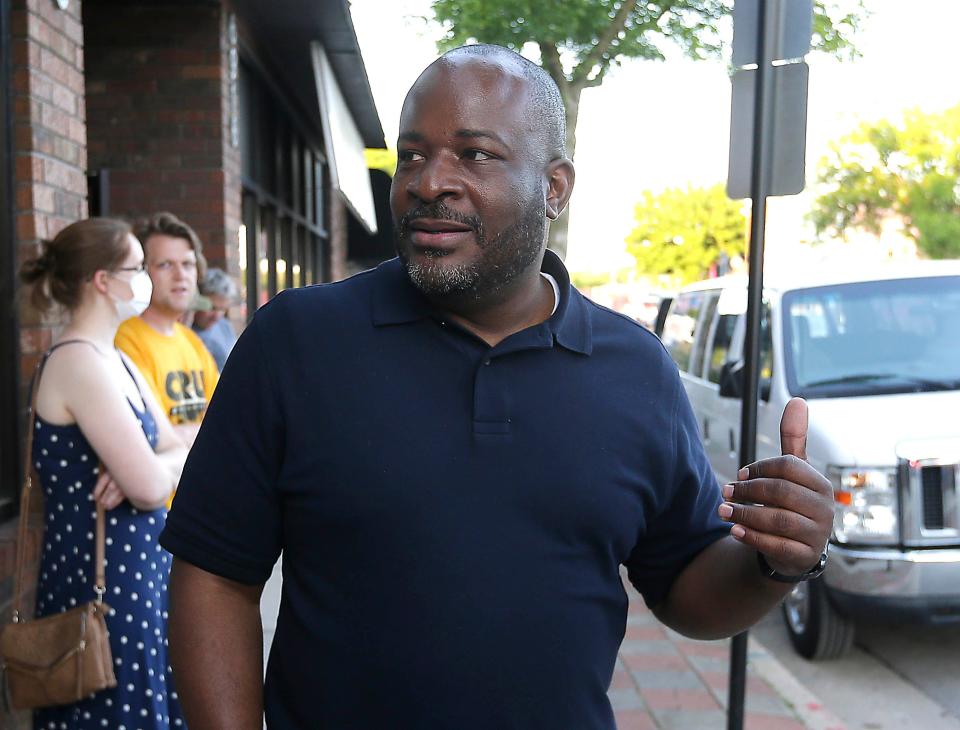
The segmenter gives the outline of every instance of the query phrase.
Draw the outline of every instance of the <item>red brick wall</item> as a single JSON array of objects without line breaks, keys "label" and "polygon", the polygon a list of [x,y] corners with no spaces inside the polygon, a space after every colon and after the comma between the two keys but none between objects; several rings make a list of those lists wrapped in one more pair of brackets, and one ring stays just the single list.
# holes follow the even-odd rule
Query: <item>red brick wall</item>
[{"label": "red brick wall", "polygon": [[[67,224],[87,215],[86,140],[83,68],[84,64],[83,31],[80,0],[72,0],[67,10],[59,10],[51,0],[11,0],[12,103],[13,109],[16,237],[17,265],[37,254],[39,239],[51,238]],[[22,296],[19,308],[22,402],[26,402],[27,381],[40,354],[50,343],[54,330],[63,323],[58,316],[41,317]],[[15,523],[0,524],[0,620],[8,620],[15,559]],[[28,543],[27,575],[35,579],[40,531],[34,530]],[[26,715],[7,716],[0,711],[0,728],[28,727]],[[33,579],[25,586],[31,594],[28,607],[32,605]]]},{"label": "red brick wall", "polygon": [[109,169],[109,213],[133,218],[166,209],[185,219],[198,232],[210,263],[238,273],[236,234],[240,221],[239,151],[232,146],[229,133],[228,75],[227,11],[222,7],[206,3],[124,3],[86,0],[83,17],[86,32],[88,148],[91,172]]}]

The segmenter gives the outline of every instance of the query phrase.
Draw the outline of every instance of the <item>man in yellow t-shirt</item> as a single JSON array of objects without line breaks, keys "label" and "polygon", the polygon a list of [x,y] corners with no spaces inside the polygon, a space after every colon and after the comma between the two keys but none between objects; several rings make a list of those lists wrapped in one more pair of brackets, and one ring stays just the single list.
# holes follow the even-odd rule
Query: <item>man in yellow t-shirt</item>
[{"label": "man in yellow t-shirt", "polygon": [[122,322],[114,343],[133,360],[149,384],[181,438],[188,446],[192,445],[218,378],[218,373],[214,359],[197,336],[178,321],[190,308],[197,292],[198,270],[204,267],[200,242],[195,232],[185,223],[170,213],[158,213],[138,225],[134,231],[144,247],[146,269],[151,278],[153,289],[150,305],[140,316]]}]

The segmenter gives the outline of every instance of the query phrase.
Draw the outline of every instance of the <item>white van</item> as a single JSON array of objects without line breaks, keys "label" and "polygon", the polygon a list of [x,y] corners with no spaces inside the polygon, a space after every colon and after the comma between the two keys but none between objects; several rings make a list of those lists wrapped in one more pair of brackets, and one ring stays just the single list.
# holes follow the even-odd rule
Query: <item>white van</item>
[{"label": "white van", "polygon": [[[785,621],[794,648],[808,659],[841,656],[852,643],[855,622],[864,618],[934,622],[960,621],[960,261],[893,263],[879,270],[846,274],[825,272],[814,279],[765,280],[761,341],[761,378],[757,433],[757,458],[779,455],[779,419],[790,397],[805,397],[809,406],[808,458],[812,465],[832,480],[835,494],[835,518],[827,569],[820,579],[797,585],[782,605]],[[677,363],[700,425],[706,450],[721,484],[734,480],[738,467],[743,340],[745,331],[746,277],[724,277],[689,286],[677,295],[664,321],[662,340]]]}]

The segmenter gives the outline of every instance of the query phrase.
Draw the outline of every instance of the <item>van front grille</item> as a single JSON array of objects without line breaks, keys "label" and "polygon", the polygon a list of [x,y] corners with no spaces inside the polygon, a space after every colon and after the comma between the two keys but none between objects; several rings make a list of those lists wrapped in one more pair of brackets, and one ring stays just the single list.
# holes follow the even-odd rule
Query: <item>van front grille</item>
[{"label": "van front grille", "polygon": [[900,529],[903,546],[924,548],[945,547],[960,547],[960,437],[945,438],[902,442],[897,445],[898,471],[898,484],[901,491]]},{"label": "van front grille", "polygon": [[943,489],[946,479],[945,468],[940,466],[925,466],[921,470],[923,525],[925,529],[944,529],[944,494]]}]

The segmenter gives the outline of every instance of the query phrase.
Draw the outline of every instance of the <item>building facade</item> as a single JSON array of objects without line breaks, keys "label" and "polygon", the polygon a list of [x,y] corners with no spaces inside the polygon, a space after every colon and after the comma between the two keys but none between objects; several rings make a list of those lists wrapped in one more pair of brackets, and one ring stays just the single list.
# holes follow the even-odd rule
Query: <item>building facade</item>
[{"label": "building facade", "polygon": [[[384,137],[345,0],[20,0],[0,0],[0,620],[8,621],[13,579],[23,440],[29,380],[36,363],[64,323],[63,315],[43,315],[32,309],[16,281],[18,267],[67,224],[92,214],[132,219],[160,210],[172,211],[198,230],[208,262],[234,275],[245,295],[237,319],[238,325],[281,289],[334,280],[390,256],[384,181],[357,166],[364,147],[384,147]],[[38,522],[28,542],[29,575],[34,574],[42,529]],[[27,719],[0,713],[0,727],[27,727]]]}]

